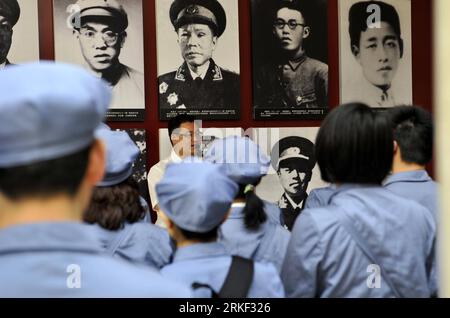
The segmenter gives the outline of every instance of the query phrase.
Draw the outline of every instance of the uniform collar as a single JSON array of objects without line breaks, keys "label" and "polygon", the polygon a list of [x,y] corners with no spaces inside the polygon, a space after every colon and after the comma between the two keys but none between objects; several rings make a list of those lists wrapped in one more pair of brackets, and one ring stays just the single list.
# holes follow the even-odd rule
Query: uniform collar
[{"label": "uniform collar", "polygon": [[335,190],[328,200],[328,205],[332,202],[333,198],[338,196],[341,194],[351,190],[357,189],[370,188],[375,187],[379,187],[378,185],[358,184],[351,183],[347,183],[339,186],[336,186]]},{"label": "uniform collar", "polygon": [[234,203],[232,204],[230,213],[228,217],[228,219],[240,219],[244,217],[243,212],[243,211],[245,207],[245,203],[241,202],[237,203]]},{"label": "uniform collar", "polygon": [[[222,81],[223,79],[222,72],[219,66],[216,65],[213,59],[210,59],[210,64],[208,69],[203,79],[215,81]],[[191,72],[186,62],[184,62],[178,69],[175,75],[175,80],[184,82],[187,81],[193,81],[193,76],[192,78]]]},{"label": "uniform collar", "polygon": [[196,259],[227,256],[228,255],[224,246],[224,245],[218,242],[214,242],[210,243],[200,243],[194,244],[177,249],[175,253],[173,262]]},{"label": "uniform collar", "polygon": [[396,173],[389,175],[386,179],[383,185],[387,185],[398,182],[427,182],[432,181],[431,177],[430,177],[426,171],[427,170],[414,170],[416,171],[411,171]]},{"label": "uniform collar", "polygon": [[285,192],[284,195],[290,204],[293,208],[294,209],[299,208],[301,209],[303,205],[304,199],[298,204],[296,204],[292,198]]},{"label": "uniform collar", "polygon": [[385,92],[381,89],[368,82],[363,75],[361,92],[363,93],[368,104],[373,107],[392,107],[396,105],[395,97],[393,91],[392,86]]},{"label": "uniform collar", "polygon": [[209,69],[211,62],[209,61],[211,60],[207,61],[207,67],[205,67],[203,72],[200,74],[199,75],[195,73],[188,67],[191,77],[191,78],[195,79],[195,78],[199,77],[203,80],[204,80]]},{"label": "uniform collar", "polygon": [[42,251],[56,251],[94,253],[102,253],[99,242],[92,227],[85,224],[72,222],[63,222],[59,223],[55,222],[53,223],[41,223],[13,226],[0,230],[0,254],[7,253],[35,252]]}]

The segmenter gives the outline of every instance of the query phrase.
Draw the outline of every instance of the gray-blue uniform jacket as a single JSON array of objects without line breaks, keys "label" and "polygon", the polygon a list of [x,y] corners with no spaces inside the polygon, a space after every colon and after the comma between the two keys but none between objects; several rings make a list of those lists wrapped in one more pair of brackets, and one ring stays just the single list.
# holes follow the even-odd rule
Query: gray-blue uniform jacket
[{"label": "gray-blue uniform jacket", "polygon": [[318,188],[311,190],[306,200],[305,204],[304,209],[311,208],[315,208],[324,206],[329,204],[328,203],[330,198],[336,190],[336,188],[331,186],[327,186],[329,187]]},{"label": "gray-blue uniform jacket", "polygon": [[[160,272],[165,276],[177,280],[186,285],[191,286],[195,282],[209,285],[215,292],[219,292],[224,282],[231,264],[231,257],[226,251],[225,247],[218,241],[213,243],[202,243],[190,245],[177,250],[174,257],[173,263],[163,268]],[[266,264],[255,262],[254,271],[254,277],[248,294],[248,298],[284,297],[284,290],[278,273],[272,264]],[[207,298],[211,297],[211,291],[205,287],[194,291],[194,297]]]},{"label": "gray-blue uniform jacket", "polygon": [[389,176],[384,183],[384,187],[397,194],[405,198],[413,200],[426,207],[432,214],[434,219],[437,220],[438,214],[438,201],[437,192],[438,190],[437,183],[431,179],[431,178],[425,170],[418,170],[420,171],[415,171],[396,173]]},{"label": "gray-blue uniform jacket", "polygon": [[[304,210],[297,220],[292,233],[282,271],[282,278],[288,297],[392,297],[396,296],[382,274],[380,287],[368,282],[373,282],[373,265],[377,265],[386,273],[402,297],[429,297],[431,293],[429,286],[432,264],[435,234],[435,225],[430,213],[422,206],[398,196],[382,187],[343,185],[338,188],[330,200],[330,204],[324,207]],[[340,215],[345,215],[349,218],[355,233],[376,258],[378,263],[374,264],[369,258],[340,219]]]},{"label": "gray-blue uniform jacket", "polygon": [[152,224],[139,222],[141,223],[125,224],[124,228],[116,231],[107,230],[96,224],[92,225],[100,241],[100,246],[107,254],[125,259],[132,262],[148,265],[159,269],[170,262],[173,251],[169,235],[166,230]]},{"label": "gray-blue uniform jacket", "polygon": [[272,263],[280,273],[290,236],[290,232],[283,228],[280,224],[275,222],[269,218],[256,230],[248,230],[245,226],[244,220],[243,207],[233,207],[227,219],[221,226],[219,230],[219,241],[224,244],[228,252],[233,255],[237,255],[249,259],[265,263]]},{"label": "gray-blue uniform jacket", "polygon": [[127,262],[109,257],[100,249],[91,227],[76,223],[43,223],[37,224],[14,226],[0,230],[0,297],[65,297],[185,297],[189,297],[191,293],[190,289],[163,277],[155,270],[131,265]]},{"label": "gray-blue uniform jacket", "polygon": [[[437,226],[438,212],[439,214],[438,205],[438,186],[436,182],[431,179],[431,178],[425,170],[418,170],[420,171],[415,171],[396,173],[389,176],[384,183],[384,187],[398,195],[407,199],[412,200],[426,207],[432,214]],[[437,293],[438,291],[437,267],[437,263],[435,259],[433,266],[432,279],[430,288]]]}]

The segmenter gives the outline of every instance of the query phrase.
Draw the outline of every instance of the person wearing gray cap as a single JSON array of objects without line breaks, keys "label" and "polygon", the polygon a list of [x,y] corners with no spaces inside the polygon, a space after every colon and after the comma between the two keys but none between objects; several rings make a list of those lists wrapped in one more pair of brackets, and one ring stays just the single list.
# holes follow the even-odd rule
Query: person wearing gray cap
[{"label": "person wearing gray cap", "polygon": [[139,187],[132,175],[133,171],[133,165],[140,151],[136,145],[126,132],[111,130],[107,125],[102,125],[97,131],[96,135],[106,144],[107,156],[105,175],[94,189],[90,205],[83,216],[84,221],[93,225],[99,236],[102,248],[110,255],[120,257],[133,262],[145,264],[153,267],[160,268],[169,263],[173,250],[168,232],[144,220],[149,213],[147,204],[143,204],[142,199],[139,194]]},{"label": "person wearing gray cap", "polygon": [[104,82],[78,67],[47,62],[42,62],[10,67],[0,73],[0,165],[0,297],[189,297],[190,291],[168,280],[153,270],[133,267],[129,263],[108,257],[98,246],[97,237],[91,228],[81,223],[82,215],[89,202],[93,186],[103,178],[105,163],[104,144],[93,135],[105,115],[111,96],[111,91]]},{"label": "person wearing gray cap", "polygon": [[177,34],[182,56],[185,62],[175,71],[159,76],[159,103],[160,109],[176,109],[183,110],[197,109],[234,110],[238,113],[240,105],[240,79],[238,74],[225,70],[216,64],[213,59],[213,53],[217,45],[218,40],[225,30],[226,26],[226,14],[221,4],[216,0],[175,0],[170,7],[170,18]]},{"label": "person wearing gray cap", "polygon": [[82,54],[90,70],[109,83],[113,88],[113,100],[109,108],[145,108],[145,100],[144,75],[140,72],[120,62],[119,58],[127,37],[128,20],[128,16],[122,5],[116,0],[78,0],[75,4],[76,10],[68,17],[73,29],[73,33],[78,40]]},{"label": "person wearing gray cap", "polygon": [[7,58],[12,42],[13,28],[17,22],[20,16],[20,8],[17,0],[0,0],[0,70],[6,66],[11,64]]},{"label": "person wearing gray cap", "polygon": [[163,178],[156,188],[163,217],[169,232],[176,242],[177,247],[172,264],[168,265],[161,270],[163,275],[173,278],[193,287],[195,297],[253,298],[278,297],[284,297],[284,290],[274,265],[256,262],[228,254],[224,245],[217,240],[219,226],[226,218],[234,199],[238,193],[239,187],[226,173],[223,166],[205,162],[200,162],[200,159],[188,158],[181,163],[169,165]]},{"label": "person wearing gray cap", "polygon": [[225,245],[230,253],[255,260],[274,264],[280,273],[282,264],[290,237],[290,233],[280,225],[280,210],[274,205],[263,201],[256,195],[255,188],[260,182],[262,177],[267,174],[270,164],[270,160],[252,140],[246,137],[233,136],[213,141],[203,159],[218,165],[223,165],[228,176],[240,186],[239,192],[232,205],[232,209],[227,219],[221,226],[219,230],[220,241]]},{"label": "person wearing gray cap", "polygon": [[308,196],[306,192],[310,181],[312,177],[312,171],[316,163],[314,149],[314,144],[306,138],[294,136],[290,136],[282,139],[274,145],[271,155],[271,163],[279,177],[280,183],[284,190],[284,192],[278,202],[279,207],[282,213],[282,224],[291,231],[296,219],[303,209],[306,200]]}]

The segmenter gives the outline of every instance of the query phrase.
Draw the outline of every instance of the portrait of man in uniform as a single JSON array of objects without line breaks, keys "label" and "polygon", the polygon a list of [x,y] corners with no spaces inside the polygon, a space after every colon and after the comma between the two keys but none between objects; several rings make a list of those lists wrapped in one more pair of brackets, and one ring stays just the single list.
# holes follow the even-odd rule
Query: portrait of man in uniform
[{"label": "portrait of man in uniform", "polygon": [[279,178],[280,183],[284,190],[284,192],[278,201],[278,205],[281,211],[285,226],[291,231],[296,219],[303,209],[307,196],[307,189],[312,177],[312,171],[316,163],[314,148],[314,144],[309,140],[305,138],[296,136],[291,136],[281,139],[273,148],[271,154],[271,163]]},{"label": "portrait of man in uniform", "polygon": [[[125,1],[113,0],[79,0],[66,6],[67,21],[72,30],[72,37],[77,45],[82,57],[82,64],[98,76],[104,79],[111,85],[113,92],[113,99],[110,109],[114,110],[108,116],[108,120],[144,120],[145,98],[144,76],[142,72],[122,62],[121,53],[128,41],[128,28],[131,21],[125,7],[125,3],[136,8],[140,6],[142,16],[142,0]],[[135,56],[143,60],[143,51],[136,50]],[[57,59],[68,59],[68,57],[57,54]],[[123,113],[130,115],[129,119]],[[142,26],[142,19],[140,25]]]},{"label": "portrait of man in uniform", "polygon": [[[312,22],[318,19],[317,11],[321,9],[316,1],[298,0],[278,0],[268,1],[264,4],[254,0],[253,4],[255,19],[261,19],[257,5],[267,8],[266,19],[271,22],[271,34],[267,34],[266,38],[272,37],[272,42],[266,40],[266,43],[272,43],[273,47],[272,57],[254,69],[254,104],[255,118],[259,119],[266,118],[279,118],[284,116],[304,118],[308,116],[316,117],[325,114],[328,107],[328,65],[318,59],[309,56],[308,43],[315,35],[315,27]],[[257,35],[254,34],[254,55],[259,55],[261,51],[257,44]],[[263,31],[255,21],[253,32],[257,33]],[[256,66],[258,58],[254,56],[254,63]],[[326,10],[326,4],[322,7]],[[322,22],[326,25],[326,19]],[[326,38],[321,40],[326,42]]]},{"label": "portrait of man in uniform", "polygon": [[[342,2],[341,19],[346,19],[346,30],[345,34],[349,41],[345,41],[341,33],[341,51],[347,50],[347,54],[342,55],[342,102],[362,102],[373,107],[382,108],[391,107],[401,104],[408,104],[412,103],[411,82],[411,66],[407,67],[404,62],[410,63],[410,25],[401,23],[400,11],[405,20],[410,20],[410,0],[390,1],[346,1]],[[353,59],[353,64],[356,68],[349,68],[344,66],[345,58]],[[345,31],[341,27],[341,32]]]},{"label": "portrait of man in uniform", "polygon": [[37,0],[0,0],[0,69],[13,64],[29,61],[39,60],[38,15],[37,4]]},{"label": "portrait of man in uniform", "polygon": [[[159,87],[159,106],[161,119],[169,119],[179,114],[189,114],[201,119],[238,119],[240,114],[240,78],[238,73],[228,70],[216,63],[214,56],[223,35],[230,23],[227,19],[227,14],[222,4],[228,1],[227,5],[237,5],[237,1],[199,0],[176,0],[171,3],[169,11],[170,22],[176,34],[176,39],[182,59],[182,64],[178,66],[176,70],[160,74],[158,79]],[[158,64],[164,63],[163,59],[168,57],[163,53],[158,55]],[[158,41],[160,41],[163,30],[158,29]],[[226,49],[239,51],[239,45]],[[158,14],[163,14],[162,10],[157,10]],[[163,2],[159,0],[157,5]]]}]

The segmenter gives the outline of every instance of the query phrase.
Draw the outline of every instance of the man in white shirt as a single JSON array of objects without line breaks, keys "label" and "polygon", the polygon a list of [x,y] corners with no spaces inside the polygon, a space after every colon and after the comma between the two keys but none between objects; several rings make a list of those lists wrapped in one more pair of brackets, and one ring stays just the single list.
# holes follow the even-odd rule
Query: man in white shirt
[{"label": "man in white shirt", "polygon": [[[195,120],[192,116],[186,115],[178,115],[170,120],[168,123],[168,130],[170,139],[172,146],[172,150],[170,156],[160,161],[156,165],[152,166],[148,174],[147,179],[152,209],[159,215],[159,202],[156,193],[156,185],[163,177],[166,167],[170,163],[179,163],[183,158],[195,155],[195,147],[198,142],[194,137],[195,133]],[[158,216],[157,224],[162,226],[163,225],[160,221]]]}]

